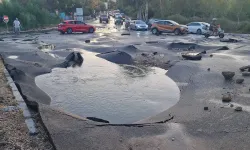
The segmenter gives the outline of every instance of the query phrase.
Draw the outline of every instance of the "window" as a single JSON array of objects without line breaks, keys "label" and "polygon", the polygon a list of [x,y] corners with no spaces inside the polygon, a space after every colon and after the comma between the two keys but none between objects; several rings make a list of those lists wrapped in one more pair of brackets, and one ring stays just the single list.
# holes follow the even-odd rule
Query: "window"
[{"label": "window", "polygon": [[75,24],[75,22],[73,21],[69,21],[68,24]]},{"label": "window", "polygon": [[165,24],[164,21],[157,21],[159,22],[155,22],[160,25],[164,25]]},{"label": "window", "polygon": [[84,24],[84,22],[80,21],[75,21],[76,24]]}]

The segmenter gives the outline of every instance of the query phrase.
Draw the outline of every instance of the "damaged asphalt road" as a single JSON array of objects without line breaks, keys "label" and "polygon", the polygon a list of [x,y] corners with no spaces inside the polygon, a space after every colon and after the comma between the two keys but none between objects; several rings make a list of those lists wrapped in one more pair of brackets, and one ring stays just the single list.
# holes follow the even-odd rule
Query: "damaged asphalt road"
[{"label": "damaged asphalt road", "polygon": [[[249,65],[250,40],[240,36],[234,36],[239,42],[228,43],[222,42],[218,39],[206,39],[202,36],[191,35],[183,36],[184,37],[168,35],[154,36],[147,32],[132,32],[126,36],[121,35],[122,31],[107,31],[110,25],[104,25],[105,28],[98,29],[96,34],[89,34],[59,35],[56,31],[47,32],[50,34],[37,34],[20,35],[20,37],[0,37],[0,51],[7,68],[25,100],[29,106],[37,108],[40,113],[41,118],[50,136],[53,143],[58,150],[99,149],[112,150],[116,149],[123,150],[143,150],[148,149],[163,150],[167,149],[180,150],[184,149],[197,150],[226,149],[224,150],[239,149],[248,150],[250,146],[249,141],[250,139],[249,134],[250,104],[249,100],[250,94],[249,90],[250,77],[242,77],[241,67]],[[145,118],[134,123],[138,126],[116,125],[88,120],[87,118],[77,116],[58,108],[53,108],[49,105],[53,100],[35,84],[35,77],[39,75],[50,73],[54,67],[66,68],[72,66],[80,66],[84,62],[84,58],[79,57],[78,49],[83,49],[89,51],[99,53],[98,57],[103,58],[114,63],[121,64],[129,64],[147,66],[153,66],[168,70],[166,75],[176,82],[180,91],[180,98],[177,104],[163,112],[145,119]],[[202,57],[201,61],[184,60],[181,55],[183,52],[194,53],[201,53]],[[224,71],[230,71],[235,72],[235,76],[229,81],[225,80],[221,73]],[[231,103],[222,103],[223,94],[229,93],[233,96]],[[240,84],[235,83],[238,78],[243,78],[244,82]],[[242,107],[242,112],[235,111],[236,107]],[[40,46],[51,44],[54,46]],[[86,39],[91,41],[85,44]],[[225,45],[228,49],[223,48]],[[247,68],[244,72],[248,72]]]}]

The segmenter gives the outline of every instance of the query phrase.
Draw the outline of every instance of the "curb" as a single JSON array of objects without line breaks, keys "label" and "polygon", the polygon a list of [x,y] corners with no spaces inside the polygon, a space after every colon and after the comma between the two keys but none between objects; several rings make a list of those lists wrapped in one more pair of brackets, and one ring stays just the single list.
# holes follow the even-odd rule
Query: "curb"
[{"label": "curb", "polygon": [[35,128],[35,123],[32,118],[31,114],[24,100],[18,90],[8,71],[7,71],[5,67],[4,68],[4,73],[9,85],[11,88],[13,94],[15,98],[18,103],[18,106],[17,107],[21,109],[23,113],[24,119],[25,117],[25,122],[28,128],[30,136],[31,135],[36,135],[38,133],[36,127]]},{"label": "curb", "polygon": [[[51,31],[55,31],[58,29],[54,27],[54,28],[43,29],[39,30],[35,30],[21,31],[20,34],[31,33],[47,32]],[[11,31],[9,32],[0,32],[0,35],[10,35],[15,34]]]}]

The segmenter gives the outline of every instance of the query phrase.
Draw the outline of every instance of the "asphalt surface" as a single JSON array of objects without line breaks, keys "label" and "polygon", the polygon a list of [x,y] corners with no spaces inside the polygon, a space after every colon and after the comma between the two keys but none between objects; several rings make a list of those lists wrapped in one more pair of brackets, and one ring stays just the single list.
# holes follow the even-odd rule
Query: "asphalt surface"
[{"label": "asphalt surface", "polygon": [[[219,38],[212,38],[206,39],[202,36],[195,35],[175,36],[170,34],[166,34],[159,36],[152,35],[148,32],[131,31],[129,35],[120,35],[128,32],[119,27],[114,27],[111,21],[109,25],[94,23],[98,27],[96,34],[85,34],[61,35],[55,31],[48,32],[50,34],[39,33],[17,36],[19,37],[5,36],[1,37],[0,45],[0,51],[4,58],[5,63],[16,84],[20,85],[20,91],[27,103],[31,106],[37,106],[39,103],[39,111],[43,122],[49,133],[55,147],[60,150],[77,149],[100,149],[111,150],[115,149],[140,150],[166,149],[181,150],[191,149],[202,150],[233,150],[237,149],[248,150],[250,146],[249,142],[250,138],[249,127],[250,113],[249,101],[250,93],[249,89],[250,77],[243,77],[239,68],[250,64],[249,56],[250,52],[249,42],[249,35],[226,34],[225,38],[234,38],[241,41],[234,43],[220,42]],[[164,69],[168,69],[167,75],[176,82],[180,90],[180,100],[175,106],[155,116],[145,119],[139,121],[134,124],[109,124],[93,121],[73,115],[57,109],[52,108],[48,105],[52,99],[45,93],[35,85],[34,78],[38,75],[50,73],[52,68],[59,67],[68,67],[69,61],[64,58],[76,49],[82,49],[99,53],[105,53],[118,50],[131,56],[134,64],[160,67]],[[198,61],[183,60],[181,57],[182,52],[200,52],[206,50],[206,54],[202,54],[202,60]],[[232,81],[226,81],[221,74],[222,71],[232,71],[236,74]],[[222,96],[229,92],[232,96],[232,103],[222,103]],[[235,80],[239,78],[245,78],[244,84],[236,84]],[[239,106],[243,108],[243,112],[236,112],[235,108]],[[217,50],[223,46],[227,46],[230,50]],[[91,43],[85,43],[85,40],[91,40]],[[108,60],[112,62],[115,55]],[[208,106],[208,110],[203,109]]]}]

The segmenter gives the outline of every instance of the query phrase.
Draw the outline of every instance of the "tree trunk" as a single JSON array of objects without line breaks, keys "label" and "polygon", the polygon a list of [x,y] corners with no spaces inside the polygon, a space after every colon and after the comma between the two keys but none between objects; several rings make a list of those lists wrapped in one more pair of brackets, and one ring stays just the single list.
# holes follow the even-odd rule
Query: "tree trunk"
[{"label": "tree trunk", "polygon": [[147,22],[149,18],[148,17],[148,0],[146,1],[145,12],[145,19]]}]

